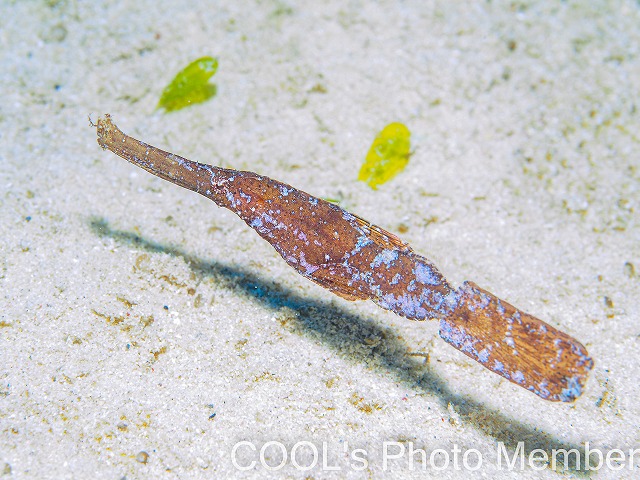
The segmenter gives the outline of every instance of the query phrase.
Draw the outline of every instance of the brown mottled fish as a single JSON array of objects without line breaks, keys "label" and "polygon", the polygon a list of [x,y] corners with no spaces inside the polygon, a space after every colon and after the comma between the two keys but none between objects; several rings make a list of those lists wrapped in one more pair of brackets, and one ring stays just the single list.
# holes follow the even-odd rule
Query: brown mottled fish
[{"label": "brown mottled fish", "polygon": [[593,363],[584,346],[575,339],[533,316],[523,312],[470,282],[455,290],[429,260],[417,254],[396,236],[328,202],[310,195],[291,186],[251,172],[239,171],[197,163],[146,144],[126,135],[115,126],[108,114],[97,121],[98,144],[157,176],[203,195],[235,213],[272,245],[288,264],[303,276],[348,300],[372,300],[380,306],[407,318],[416,320],[439,319],[440,337],[490,370],[547,400],[570,402],[580,396]]}]

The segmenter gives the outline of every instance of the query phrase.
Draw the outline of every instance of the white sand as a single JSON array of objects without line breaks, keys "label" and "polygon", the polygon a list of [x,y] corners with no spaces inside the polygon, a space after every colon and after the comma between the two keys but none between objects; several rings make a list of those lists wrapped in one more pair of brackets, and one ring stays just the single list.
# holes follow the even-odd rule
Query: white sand
[{"label": "white sand", "polygon": [[[457,470],[451,462],[442,478],[559,478],[562,467],[510,472],[498,463],[499,441],[511,457],[520,440],[527,454],[537,448],[640,449],[640,25],[639,3],[627,2],[0,2],[0,478],[426,478],[436,473],[431,463],[412,465],[406,455],[383,468],[383,442],[401,442],[408,449],[460,449]],[[455,285],[467,278],[583,341],[596,363],[584,394],[575,404],[549,403],[484,369],[439,339],[435,323],[412,323],[368,303],[347,303],[292,272],[274,250],[231,213],[186,190],[170,185],[99,149],[86,117],[109,112],[126,133],[194,160],[260,172],[322,197],[341,198],[341,206],[397,233],[401,224],[409,228],[401,237],[434,261]],[[403,121],[411,129],[414,152],[407,170],[375,192],[354,179],[376,132],[391,121]],[[182,66],[204,54],[219,56],[218,95],[209,102],[166,115],[154,111],[160,92]],[[288,463],[277,473],[260,466],[259,450],[268,441],[281,442],[289,452],[298,442],[311,442],[321,452],[326,441],[329,463],[341,471],[328,471],[321,462],[309,472]],[[232,448],[243,439],[259,449],[252,453],[247,445],[238,450],[241,465],[257,460],[256,468],[242,473],[232,463]],[[462,453],[476,449],[484,462],[474,474],[463,470]],[[627,459],[620,473],[605,466],[596,478],[636,478]],[[308,444],[301,443],[296,458],[303,466],[312,461]],[[365,470],[348,456],[359,448],[366,452]],[[267,451],[272,466],[280,460],[275,446]],[[474,451],[467,455],[468,465],[478,463]]]}]

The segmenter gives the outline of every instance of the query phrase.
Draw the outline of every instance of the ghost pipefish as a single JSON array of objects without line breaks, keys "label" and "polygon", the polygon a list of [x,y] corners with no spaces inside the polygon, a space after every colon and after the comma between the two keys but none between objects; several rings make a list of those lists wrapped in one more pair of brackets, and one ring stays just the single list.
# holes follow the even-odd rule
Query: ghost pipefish
[{"label": "ghost pipefish", "polygon": [[524,312],[468,281],[455,290],[429,260],[417,254],[396,236],[331,203],[312,196],[291,186],[252,172],[239,171],[198,163],[159,149],[128,136],[118,129],[108,114],[97,121],[98,145],[159,177],[200,194],[235,213],[275,248],[285,261],[301,275],[347,300],[372,300],[381,307],[412,320],[434,319],[440,322],[439,334],[447,342],[488,369],[547,400],[571,402],[580,396],[593,363],[585,347],[575,339],[537,318]]}]

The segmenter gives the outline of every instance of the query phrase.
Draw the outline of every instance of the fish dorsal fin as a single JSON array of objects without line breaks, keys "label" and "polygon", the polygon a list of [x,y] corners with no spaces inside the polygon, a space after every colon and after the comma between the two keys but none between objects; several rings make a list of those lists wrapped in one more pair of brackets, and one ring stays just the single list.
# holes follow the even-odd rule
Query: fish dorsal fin
[{"label": "fish dorsal fin", "polygon": [[373,224],[358,216],[352,213],[350,213],[354,220],[359,226],[368,230],[368,238],[381,247],[388,249],[396,249],[407,253],[413,251],[409,245],[394,234],[378,226]]}]

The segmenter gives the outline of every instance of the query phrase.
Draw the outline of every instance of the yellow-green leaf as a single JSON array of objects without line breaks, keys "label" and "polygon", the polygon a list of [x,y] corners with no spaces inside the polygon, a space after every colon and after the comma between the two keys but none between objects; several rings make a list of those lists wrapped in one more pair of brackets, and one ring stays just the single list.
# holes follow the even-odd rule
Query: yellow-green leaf
[{"label": "yellow-green leaf", "polygon": [[358,180],[366,182],[372,189],[376,190],[378,186],[385,183],[402,171],[408,163],[410,155],[410,132],[404,124],[395,122],[388,125],[378,134],[368,152],[364,163],[361,168],[358,176]]},{"label": "yellow-green leaf", "polygon": [[216,85],[208,83],[209,79],[215,74],[218,66],[218,59],[211,57],[203,57],[190,64],[176,75],[172,81],[163,91],[160,100],[158,104],[158,108],[163,108],[168,112],[178,110],[192,104],[204,102],[216,94]]}]

